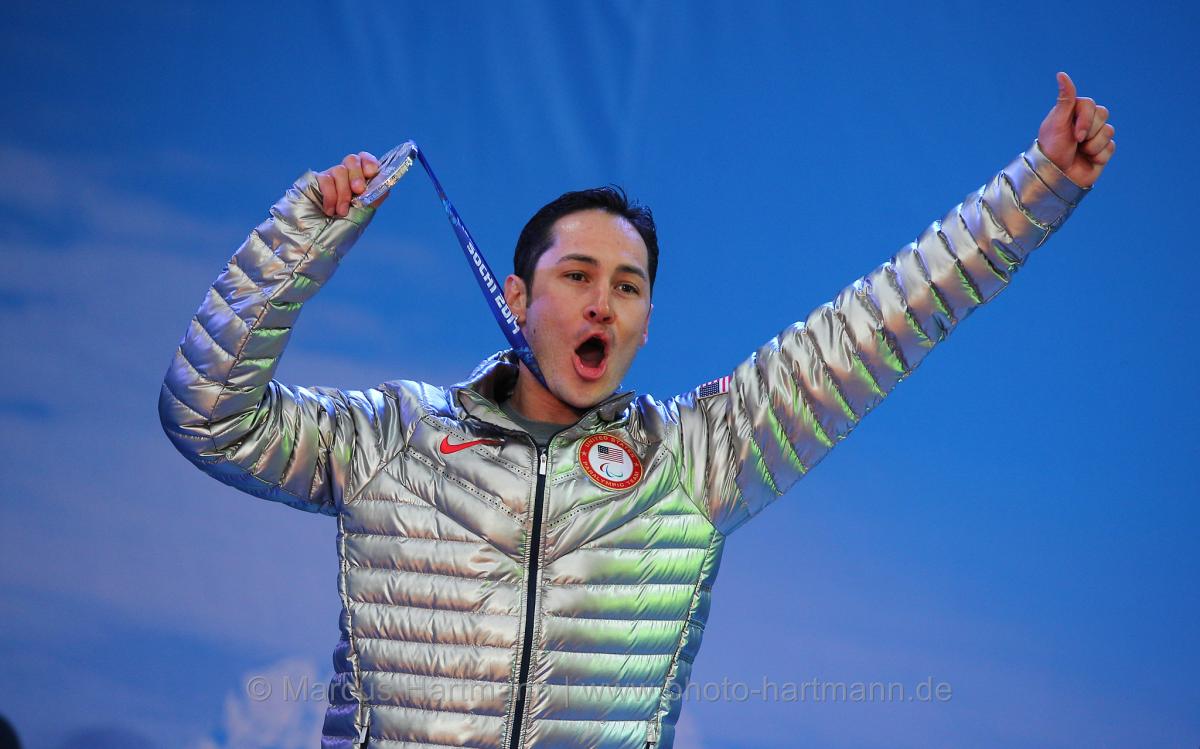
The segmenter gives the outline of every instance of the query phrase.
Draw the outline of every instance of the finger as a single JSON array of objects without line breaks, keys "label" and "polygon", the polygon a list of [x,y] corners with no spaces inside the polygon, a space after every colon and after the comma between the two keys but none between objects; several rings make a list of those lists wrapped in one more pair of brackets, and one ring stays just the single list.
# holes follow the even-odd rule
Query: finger
[{"label": "finger", "polygon": [[1074,129],[1074,134],[1076,142],[1083,142],[1086,138],[1090,129],[1091,124],[1095,114],[1096,106],[1094,100],[1088,97],[1080,97],[1076,99]]},{"label": "finger", "polygon": [[349,183],[349,170],[343,165],[339,165],[334,167],[330,170],[335,181],[337,194],[337,213],[342,216],[348,215],[351,195]]},{"label": "finger", "polygon": [[1070,77],[1064,72],[1059,71],[1056,76],[1058,85],[1058,97],[1055,108],[1064,113],[1068,113],[1072,111],[1075,105],[1076,97],[1076,89],[1074,84]]},{"label": "finger", "polygon": [[357,155],[352,154],[346,156],[342,164],[347,167],[349,182],[352,192],[356,195],[362,192],[365,188],[365,182],[359,159]]},{"label": "finger", "polygon": [[362,172],[364,177],[369,180],[375,177],[379,172],[379,163],[375,156],[368,152],[364,151],[357,154],[362,166]]},{"label": "finger", "polygon": [[320,172],[317,176],[318,185],[322,196],[322,211],[327,215],[332,216],[336,207],[336,185],[332,176],[325,172]]},{"label": "finger", "polygon": [[1104,149],[1092,159],[1093,163],[1102,166],[1108,163],[1116,149],[1116,140],[1109,140]]},{"label": "finger", "polygon": [[1095,157],[1105,149],[1115,133],[1115,130],[1111,124],[1105,124],[1096,135],[1080,145],[1080,150],[1091,157]]},{"label": "finger", "polygon": [[1095,109],[1095,113],[1092,119],[1091,125],[1087,134],[1085,140],[1089,140],[1095,137],[1101,130],[1105,124],[1109,113],[1106,107],[1098,105]]}]

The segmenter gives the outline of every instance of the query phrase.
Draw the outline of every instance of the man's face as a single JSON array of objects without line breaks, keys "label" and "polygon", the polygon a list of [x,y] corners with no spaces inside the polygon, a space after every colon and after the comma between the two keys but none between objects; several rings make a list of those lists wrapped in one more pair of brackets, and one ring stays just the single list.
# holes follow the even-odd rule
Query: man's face
[{"label": "man's face", "polygon": [[588,408],[612,394],[623,379],[640,347],[646,342],[651,308],[647,248],[639,233],[626,219],[596,208],[564,215],[552,226],[553,245],[538,258],[531,297],[520,278],[511,275],[506,282],[507,301],[517,316],[553,395],[576,409]]}]

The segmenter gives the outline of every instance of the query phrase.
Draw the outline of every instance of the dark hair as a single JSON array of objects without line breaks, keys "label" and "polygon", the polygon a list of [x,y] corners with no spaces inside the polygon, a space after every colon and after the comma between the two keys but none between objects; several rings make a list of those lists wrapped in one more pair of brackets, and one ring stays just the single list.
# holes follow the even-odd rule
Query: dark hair
[{"label": "dark hair", "polygon": [[597,209],[625,218],[639,233],[647,248],[649,282],[652,291],[658,263],[658,248],[656,228],[651,210],[647,207],[630,201],[621,187],[610,185],[602,187],[567,192],[539,209],[525,225],[518,239],[514,252],[514,273],[525,281],[528,294],[532,294],[534,271],[540,256],[553,245],[552,227],[558,219],[575,212]]}]

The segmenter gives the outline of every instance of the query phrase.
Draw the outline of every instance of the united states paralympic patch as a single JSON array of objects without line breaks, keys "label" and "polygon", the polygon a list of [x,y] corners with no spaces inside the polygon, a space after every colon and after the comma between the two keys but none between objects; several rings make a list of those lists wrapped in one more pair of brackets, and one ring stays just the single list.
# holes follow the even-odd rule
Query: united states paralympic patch
[{"label": "united states paralympic patch", "polygon": [[698,386],[697,391],[697,395],[698,399],[703,399],[726,393],[729,391],[731,376],[728,375]]},{"label": "united states paralympic patch", "polygon": [[602,487],[613,490],[622,490],[630,488],[639,482],[643,474],[643,469],[640,459],[625,442],[611,434],[596,434],[588,437],[580,443],[578,454],[578,462],[588,477],[595,483]]}]

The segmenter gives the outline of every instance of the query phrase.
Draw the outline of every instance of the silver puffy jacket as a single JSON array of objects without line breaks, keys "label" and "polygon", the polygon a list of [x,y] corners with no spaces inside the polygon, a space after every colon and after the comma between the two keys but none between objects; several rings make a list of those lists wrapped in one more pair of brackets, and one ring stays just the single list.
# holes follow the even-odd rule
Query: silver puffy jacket
[{"label": "silver puffy jacket", "polygon": [[667,401],[625,393],[613,395],[556,436],[545,453],[495,405],[512,389],[517,371],[509,352],[491,357],[465,382],[449,388],[395,380],[364,391],[288,386],[272,378],[302,306],[331,277],[374,213],[361,208],[338,220],[324,216],[314,173],[306,172],[241,246],[208,292],[175,353],[159,397],[163,429],[180,452],[212,477],[253,495],[336,517],[342,613],[323,748],[533,747],[670,747],[694,659],[699,648],[725,538],[791,488],[969,313],[1003,289],[1024,258],[1060,225],[1085,193],[1048,160],[1037,143],[897,254],[770,341],[724,379]]}]

